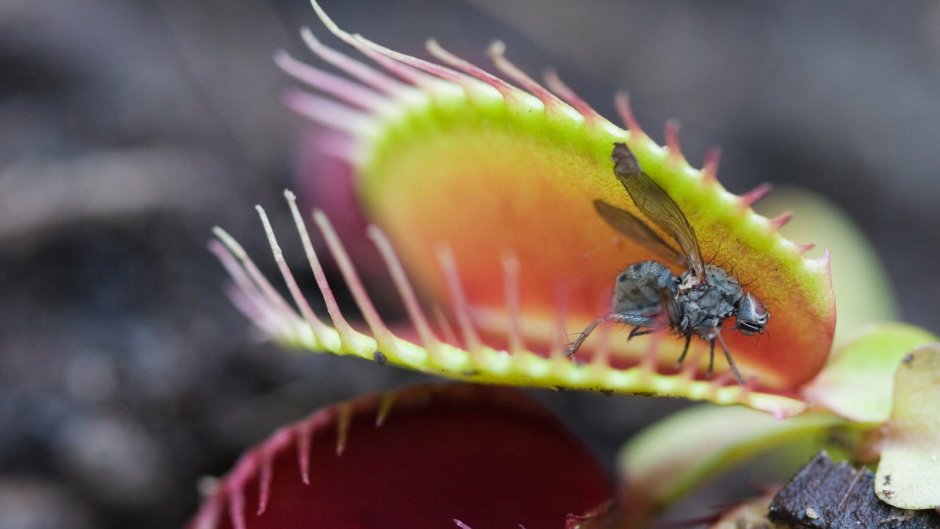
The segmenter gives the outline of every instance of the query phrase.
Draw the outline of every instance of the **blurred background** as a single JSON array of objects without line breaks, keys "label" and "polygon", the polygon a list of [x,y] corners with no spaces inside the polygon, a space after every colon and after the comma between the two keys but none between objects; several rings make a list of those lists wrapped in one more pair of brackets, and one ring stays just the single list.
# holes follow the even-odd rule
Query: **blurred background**
[{"label": "blurred background", "polygon": [[[225,273],[205,248],[213,224],[220,224],[241,240],[266,272],[276,273],[252,207],[264,203],[286,231],[281,189],[302,186],[298,147],[310,125],[281,107],[280,92],[293,83],[274,66],[270,54],[279,47],[307,59],[297,32],[305,24],[326,37],[305,0],[1,0],[0,5],[0,528],[180,528],[198,505],[198,477],[225,473],[239,452],[284,422],[299,418],[325,402],[398,386],[422,377],[352,359],[285,352],[262,341],[224,296]],[[531,73],[554,65],[565,80],[606,116],[613,116],[612,94],[618,87],[629,90],[640,121],[658,141],[666,118],[681,120],[684,151],[695,166],[711,143],[723,148],[720,176],[726,187],[740,193],[766,181],[812,189],[846,210],[869,236],[887,268],[904,319],[940,332],[940,283],[934,279],[940,256],[940,177],[940,3],[794,2],[760,6],[729,2],[506,0],[323,0],[322,4],[341,26],[401,51],[421,55],[424,38],[434,35],[448,48],[482,65],[490,40],[505,40],[510,58]],[[557,410],[610,466],[619,443],[643,425],[683,405],[674,401],[532,392]]]}]

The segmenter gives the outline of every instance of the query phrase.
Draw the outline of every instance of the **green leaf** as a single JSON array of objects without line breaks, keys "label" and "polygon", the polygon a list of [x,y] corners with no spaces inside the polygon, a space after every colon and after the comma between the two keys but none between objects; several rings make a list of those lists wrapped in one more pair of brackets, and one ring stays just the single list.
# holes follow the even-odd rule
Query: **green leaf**
[{"label": "green leaf", "polygon": [[823,412],[810,412],[785,420],[777,420],[767,415],[742,407],[728,407],[698,406],[673,415],[653,425],[628,442],[620,454],[619,465],[622,481],[627,484],[624,503],[632,526],[642,525],[642,521],[671,504],[694,488],[740,462],[761,453],[806,439],[819,438],[820,442],[825,438],[824,433],[834,428],[845,425],[844,421],[833,415]]},{"label": "green leaf", "polygon": [[852,421],[873,424],[880,424],[888,419],[892,408],[892,397],[895,367],[907,353],[916,346],[937,340],[936,336],[926,330],[906,324],[884,323],[863,328],[831,357],[825,369],[803,390],[803,394],[814,404],[825,407]]},{"label": "green leaf", "polygon": [[940,507],[940,344],[935,343],[919,347],[904,358],[896,369],[893,406],[882,447],[882,456],[876,473],[875,492],[881,500],[896,507],[906,509],[927,509]]}]

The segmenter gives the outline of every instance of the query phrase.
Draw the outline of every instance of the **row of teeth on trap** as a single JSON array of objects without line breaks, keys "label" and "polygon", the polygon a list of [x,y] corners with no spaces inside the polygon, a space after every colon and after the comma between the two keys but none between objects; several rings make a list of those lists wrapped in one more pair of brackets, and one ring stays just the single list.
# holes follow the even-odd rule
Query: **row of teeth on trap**
[{"label": "row of teeth on trap", "polygon": [[446,247],[438,252],[451,296],[450,311],[456,324],[452,326],[442,310],[435,306],[436,322],[432,325],[388,237],[373,225],[366,232],[379,251],[408,316],[418,343],[398,337],[383,321],[332,224],[321,211],[314,211],[313,219],[368,328],[368,334],[355,330],[345,317],[334,294],[292,192],[284,192],[330,323],[319,318],[305,297],[289,267],[264,209],[257,208],[275,259],[293,303],[293,307],[266,278],[238,242],[221,228],[214,229],[218,239],[211,241],[209,247],[229,273],[235,283],[228,293],[238,308],[273,338],[284,345],[359,357],[459,379],[504,384],[623,393],[654,393],[722,403],[741,403],[779,415],[790,415],[805,410],[805,404],[786,397],[764,393],[736,384],[728,371],[706,380],[696,379],[696,361],[689,361],[679,373],[659,373],[658,341],[653,340],[638,364],[628,368],[612,368],[607,350],[607,333],[601,332],[595,353],[585,365],[572,362],[563,354],[567,339],[563,317],[556,318],[556,337],[546,357],[530,351],[523,340],[518,289],[519,264],[513,257],[505,258],[506,315],[509,321],[508,352],[485,345],[474,323],[472,311],[461,285],[457,264]]},{"label": "row of teeth on trap", "polygon": [[[283,101],[294,111],[339,133],[321,146],[327,152],[357,165],[365,153],[367,141],[389,124],[383,120],[400,118],[412,108],[424,106],[433,102],[436,93],[448,98],[461,92],[471,106],[477,98],[488,101],[495,97],[526,110],[543,110],[546,115],[577,120],[592,129],[607,129],[620,136],[623,131],[597,112],[551,70],[545,73],[544,86],[533,79],[506,58],[504,44],[495,41],[488,49],[489,56],[498,70],[519,85],[521,89],[449,52],[434,40],[427,41],[428,52],[446,66],[400,53],[377,44],[357,34],[351,34],[338,27],[314,0],[313,6],[323,23],[333,34],[359,51],[382,69],[377,69],[326,46],[306,27],[301,32],[302,38],[312,52],[325,62],[345,73],[349,78],[333,74],[299,61],[283,51],[275,53],[275,61],[285,72],[328,97],[319,96],[299,90],[288,90]],[[664,128],[665,150],[649,138],[636,119],[626,93],[619,91],[614,99],[617,111],[634,141],[656,151],[664,151],[671,163],[689,170],[680,173],[696,175],[703,180],[703,184],[720,186],[717,179],[720,150],[714,147],[707,150],[700,170],[692,168],[685,158],[680,145],[678,121],[668,120]],[[731,195],[743,212],[771,192],[771,186],[765,183],[741,195]],[[784,213],[772,219],[757,216],[771,231],[776,232],[792,219],[792,214]],[[813,243],[796,243],[785,239],[780,242],[802,256],[815,247]],[[825,256],[812,260],[814,265],[826,266]]]}]

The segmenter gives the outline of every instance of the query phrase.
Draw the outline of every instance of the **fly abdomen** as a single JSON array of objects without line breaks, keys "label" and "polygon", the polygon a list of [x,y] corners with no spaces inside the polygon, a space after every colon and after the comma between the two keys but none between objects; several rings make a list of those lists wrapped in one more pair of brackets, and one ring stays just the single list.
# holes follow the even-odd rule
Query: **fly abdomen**
[{"label": "fly abdomen", "polygon": [[679,281],[673,272],[661,263],[654,261],[643,261],[629,266],[617,276],[612,299],[612,312],[642,315],[653,315],[662,311],[662,293],[665,289],[670,297],[674,296]]}]

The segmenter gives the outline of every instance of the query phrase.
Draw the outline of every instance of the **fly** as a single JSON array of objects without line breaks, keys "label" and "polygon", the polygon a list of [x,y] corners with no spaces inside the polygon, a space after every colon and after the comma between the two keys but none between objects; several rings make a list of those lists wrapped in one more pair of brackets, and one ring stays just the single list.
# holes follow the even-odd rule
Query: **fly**
[{"label": "fly", "polygon": [[598,199],[593,202],[596,212],[615,230],[641,244],[666,261],[688,268],[678,277],[662,262],[650,260],[632,264],[618,275],[614,287],[610,312],[589,324],[566,350],[567,356],[572,357],[595,328],[602,322],[619,323],[633,326],[628,339],[663,329],[662,316],[668,317],[668,327],[685,338],[684,348],[677,362],[680,367],[687,354],[692,337],[697,336],[709,343],[710,353],[707,377],[713,372],[715,343],[720,345],[733,375],[743,385],[744,381],[721,335],[722,323],[734,315],[737,330],[746,335],[762,334],[770,316],[766,308],[753,294],[745,291],[729,272],[718,266],[704,263],[695,233],[685,216],[669,195],[642,171],[636,158],[624,143],[615,143],[612,154],[615,175],[642,214],[668,237],[668,242],[641,219],[629,212]]}]

